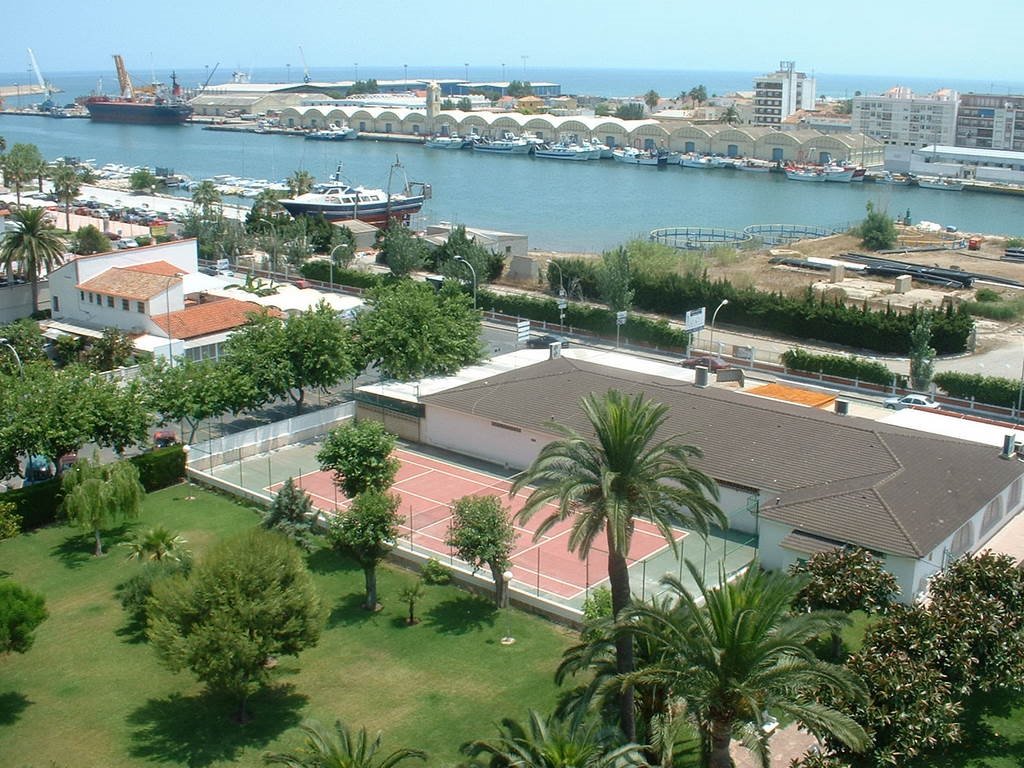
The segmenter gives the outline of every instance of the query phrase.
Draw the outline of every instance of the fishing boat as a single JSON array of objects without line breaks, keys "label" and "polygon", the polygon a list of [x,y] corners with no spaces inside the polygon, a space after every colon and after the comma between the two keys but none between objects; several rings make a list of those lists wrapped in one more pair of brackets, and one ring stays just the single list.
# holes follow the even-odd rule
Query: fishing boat
[{"label": "fishing boat", "polygon": [[591,138],[590,140],[584,142],[584,146],[588,146],[593,151],[597,151],[597,159],[612,159],[613,148],[610,146],[601,142],[595,138]]},{"label": "fishing boat", "polygon": [[583,161],[600,158],[600,151],[580,144],[559,142],[554,144],[538,146],[533,152],[536,158],[578,161]]},{"label": "fishing boat", "polygon": [[875,182],[881,184],[885,184],[903,186],[910,186],[914,180],[909,176],[902,174],[886,171],[880,176],[875,177]]},{"label": "fishing boat", "polygon": [[787,166],[784,170],[787,179],[800,181],[817,182],[826,182],[826,175],[821,169],[802,166]]},{"label": "fishing boat", "polygon": [[[420,210],[425,200],[431,198],[430,184],[409,181],[398,159],[389,171],[388,190],[371,189],[360,186],[354,186],[344,179],[341,163],[329,178],[329,182],[316,184],[311,192],[293,198],[283,199],[279,203],[293,216],[322,216],[329,221],[356,219],[373,224],[385,224],[394,219],[405,221]],[[395,171],[400,171],[404,179],[403,191],[395,194],[389,192]]]},{"label": "fishing boat", "polygon": [[319,130],[315,130],[305,135],[305,138],[309,140],[334,141],[342,141],[356,139],[359,132],[344,123],[340,125],[333,124],[324,129]]},{"label": "fishing boat", "polygon": [[853,180],[856,169],[852,167],[846,167],[839,165],[830,165],[822,166],[821,170],[827,182],[849,183]]},{"label": "fishing boat", "polygon": [[678,161],[681,166],[689,168],[710,169],[715,169],[724,167],[724,158],[718,157],[711,155],[701,155],[694,152],[681,154]]},{"label": "fishing boat", "polygon": [[751,158],[746,158],[734,163],[734,167],[740,171],[764,173],[770,172],[772,165],[769,161],[765,161]]},{"label": "fishing boat", "polygon": [[930,189],[952,191],[962,191],[966,184],[961,180],[941,176],[939,177],[918,177],[916,180],[919,187],[926,189]]},{"label": "fishing boat", "polygon": [[461,149],[467,146],[467,140],[460,136],[454,135],[438,135],[432,136],[425,140],[424,146],[433,149]]},{"label": "fishing boat", "polygon": [[473,144],[472,151],[486,152],[498,154],[527,154],[537,145],[526,138],[515,136],[512,132],[505,131],[500,139],[483,139]]},{"label": "fishing boat", "polygon": [[660,152],[630,147],[613,149],[613,159],[619,162],[629,164],[655,166],[667,164],[668,156]]}]

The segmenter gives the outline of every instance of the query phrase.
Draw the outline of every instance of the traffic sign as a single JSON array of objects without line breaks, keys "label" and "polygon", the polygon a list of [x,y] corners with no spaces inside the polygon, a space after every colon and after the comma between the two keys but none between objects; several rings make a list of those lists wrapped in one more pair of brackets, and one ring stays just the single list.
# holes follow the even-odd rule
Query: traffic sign
[{"label": "traffic sign", "polygon": [[616,314],[616,324],[619,326],[625,325],[627,318],[627,311],[618,311]]},{"label": "traffic sign", "polygon": [[685,322],[685,330],[688,332],[698,332],[704,328],[705,324],[706,307],[686,311]]},{"label": "traffic sign", "polygon": [[529,339],[530,333],[530,320],[517,321],[516,327],[517,337],[517,342],[525,342]]}]

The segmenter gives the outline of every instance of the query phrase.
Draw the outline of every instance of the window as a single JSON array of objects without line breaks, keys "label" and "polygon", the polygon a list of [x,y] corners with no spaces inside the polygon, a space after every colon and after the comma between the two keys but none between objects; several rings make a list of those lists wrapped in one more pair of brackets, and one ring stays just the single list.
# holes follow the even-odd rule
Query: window
[{"label": "window", "polygon": [[85,292],[80,290],[80,299],[81,301],[85,301]]},{"label": "window", "polygon": [[138,313],[145,313],[145,303],[140,301],[136,303],[136,308]]},{"label": "window", "polygon": [[114,307],[114,297],[112,296],[107,296],[107,307],[112,308]]},{"label": "window", "polygon": [[58,296],[52,296],[52,312],[60,312],[59,298]]},{"label": "window", "polygon": [[128,299],[122,298],[121,303],[121,307],[122,311],[130,311],[130,302]]}]

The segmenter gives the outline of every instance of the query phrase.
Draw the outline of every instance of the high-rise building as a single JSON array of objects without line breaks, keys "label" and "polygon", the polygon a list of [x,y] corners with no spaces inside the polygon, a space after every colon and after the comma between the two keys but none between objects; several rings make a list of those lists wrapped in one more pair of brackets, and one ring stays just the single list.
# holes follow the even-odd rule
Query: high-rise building
[{"label": "high-rise building", "polygon": [[816,84],[815,79],[795,70],[795,61],[781,61],[778,71],[754,79],[753,125],[778,126],[783,120],[794,112],[801,109],[809,110],[814,108],[816,96]]},{"label": "high-rise building", "polygon": [[882,94],[870,96],[857,96],[852,99],[852,129],[883,142],[886,150],[886,168],[907,172],[913,150],[928,145],[953,145],[957,127],[958,93],[945,88],[925,96],[916,95],[908,88],[896,86]]},{"label": "high-rise building", "polygon": [[959,110],[956,120],[956,145],[965,147],[1024,151],[1024,96],[967,93],[961,95]]}]

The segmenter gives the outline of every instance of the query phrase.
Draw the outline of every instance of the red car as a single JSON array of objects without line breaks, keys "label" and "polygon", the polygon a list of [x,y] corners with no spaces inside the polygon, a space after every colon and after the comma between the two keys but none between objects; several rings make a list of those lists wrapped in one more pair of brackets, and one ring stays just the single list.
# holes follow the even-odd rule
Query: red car
[{"label": "red car", "polygon": [[709,371],[715,372],[732,366],[720,357],[706,356],[690,357],[680,362],[680,365],[686,368],[694,368],[702,366],[708,368]]}]

